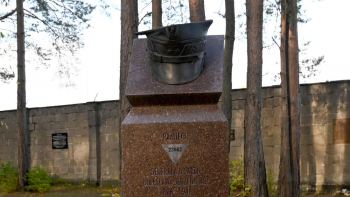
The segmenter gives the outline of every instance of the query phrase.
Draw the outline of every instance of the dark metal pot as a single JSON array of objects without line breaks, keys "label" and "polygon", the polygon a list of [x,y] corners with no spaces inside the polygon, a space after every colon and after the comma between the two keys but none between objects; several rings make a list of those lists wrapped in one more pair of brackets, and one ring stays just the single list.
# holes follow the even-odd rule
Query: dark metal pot
[{"label": "dark metal pot", "polygon": [[147,46],[150,57],[150,64],[153,76],[160,82],[168,84],[182,84],[190,82],[196,79],[201,73],[203,67],[205,52],[206,39],[207,31],[214,20],[208,20],[199,22],[183,24],[178,24],[154,29],[135,33],[137,35],[147,35]]}]

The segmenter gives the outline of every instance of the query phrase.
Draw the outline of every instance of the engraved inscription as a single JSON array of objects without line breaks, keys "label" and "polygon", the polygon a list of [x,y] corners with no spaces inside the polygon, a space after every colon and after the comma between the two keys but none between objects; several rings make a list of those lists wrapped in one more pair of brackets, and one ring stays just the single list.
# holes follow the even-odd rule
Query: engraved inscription
[{"label": "engraved inscription", "polygon": [[178,188],[160,188],[159,191],[160,195],[163,196],[173,196],[177,194],[180,196],[191,196],[192,192],[191,194],[191,188],[189,187],[180,187]]},{"label": "engraved inscription", "polygon": [[176,168],[151,168],[151,175],[157,176],[158,175],[162,176],[167,175],[175,175],[177,171]]},{"label": "engraved inscription", "polygon": [[335,144],[350,143],[350,118],[346,118],[348,119],[337,119],[333,120],[333,143]]},{"label": "engraved inscription", "polygon": [[162,146],[165,151],[173,162],[176,164],[182,155],[185,150],[187,146],[187,144],[163,144]]},{"label": "engraved inscription", "polygon": [[180,187],[179,190],[179,195],[182,196],[190,196],[191,194],[191,188],[189,187]]},{"label": "engraved inscription", "polygon": [[160,191],[160,195],[163,196],[173,196],[174,194],[173,188],[161,188]]},{"label": "engraved inscription", "polygon": [[204,167],[194,166],[181,166],[176,168],[172,167],[154,167],[150,168],[149,173],[149,177],[142,179],[142,185],[145,187],[158,187],[159,196],[189,196],[193,195],[192,191],[194,186],[206,185],[210,184],[210,180],[208,176],[202,175],[205,171]]},{"label": "engraved inscription", "polygon": [[172,178],[145,178],[147,179],[143,179],[143,185],[146,186],[153,186],[168,185],[172,185],[174,183]]},{"label": "engraved inscription", "polygon": [[176,168],[167,167],[163,167],[151,168],[150,173],[152,175],[156,176],[173,175],[196,175],[200,174],[203,169],[200,167],[193,166],[195,167],[193,167],[184,166]]},{"label": "engraved inscription", "polygon": [[177,178],[176,181],[175,185],[207,185],[208,179],[208,177],[179,177],[181,178]]},{"label": "engraved inscription", "polygon": [[204,176],[198,176],[194,177],[188,176],[183,176],[185,177],[169,178],[146,178],[142,180],[142,185],[145,186],[163,186],[167,185],[180,186],[201,185],[207,185],[209,181],[209,178]]},{"label": "engraved inscription", "polygon": [[163,133],[163,141],[172,140],[186,140],[187,136],[187,133],[185,132],[180,133],[178,132],[174,132],[170,133]]},{"label": "engraved inscription", "polygon": [[201,168],[197,167],[188,167],[184,166],[186,167],[180,167],[178,168],[179,174],[195,175],[197,175],[201,173]]},{"label": "engraved inscription", "polygon": [[169,132],[167,133],[163,133],[161,138],[164,143],[162,147],[173,163],[178,165],[162,166],[156,166],[150,167],[145,177],[140,180],[143,187],[150,188],[157,188],[158,192],[158,196],[165,196],[169,197],[176,196],[193,196],[198,186],[210,185],[210,180],[209,176],[205,172],[204,167],[199,166],[195,166],[181,165],[180,158],[183,154],[188,146],[188,144],[179,144],[181,143],[167,144],[176,141],[181,141],[186,140],[188,136],[186,132]]},{"label": "engraved inscription", "polygon": [[168,152],[182,152],[182,147],[169,147],[168,150]]}]

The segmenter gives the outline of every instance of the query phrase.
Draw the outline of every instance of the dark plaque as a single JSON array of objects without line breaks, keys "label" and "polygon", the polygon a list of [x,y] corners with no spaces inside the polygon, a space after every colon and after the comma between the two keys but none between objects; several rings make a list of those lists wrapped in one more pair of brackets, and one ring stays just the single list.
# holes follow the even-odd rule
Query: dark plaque
[{"label": "dark plaque", "polygon": [[350,118],[346,118],[348,119],[334,119],[333,122],[333,143],[336,144],[350,143]]},{"label": "dark plaque", "polygon": [[52,136],[52,149],[68,149],[68,134],[66,133],[53,133]]}]

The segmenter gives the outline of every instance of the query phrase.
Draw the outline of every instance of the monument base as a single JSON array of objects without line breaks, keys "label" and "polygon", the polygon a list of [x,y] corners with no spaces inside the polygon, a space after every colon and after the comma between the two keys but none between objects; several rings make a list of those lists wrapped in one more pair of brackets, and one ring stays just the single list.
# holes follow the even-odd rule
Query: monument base
[{"label": "monument base", "polygon": [[122,123],[122,179],[123,197],[189,196],[199,196],[203,197],[208,196],[228,196],[229,187],[228,158],[228,144],[227,121],[222,112],[217,105],[185,105],[183,106],[134,107]]}]

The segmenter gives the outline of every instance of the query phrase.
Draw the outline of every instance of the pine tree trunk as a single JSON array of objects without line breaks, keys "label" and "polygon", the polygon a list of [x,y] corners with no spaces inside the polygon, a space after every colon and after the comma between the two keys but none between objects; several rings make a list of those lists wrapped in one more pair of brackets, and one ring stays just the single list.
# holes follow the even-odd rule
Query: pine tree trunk
[{"label": "pine tree trunk", "polygon": [[281,46],[280,50],[281,58],[281,72],[282,104],[282,120],[281,143],[281,150],[280,167],[278,188],[277,192],[277,196],[282,197],[298,197],[300,193],[300,172],[299,168],[300,146],[300,116],[299,107],[300,103],[299,86],[298,42],[297,23],[297,0],[282,0],[281,5]]},{"label": "pine tree trunk", "polygon": [[27,174],[29,167],[29,145],[28,147],[29,134],[27,128],[27,120],[26,97],[26,90],[25,67],[25,46],[24,19],[23,4],[23,0],[17,0],[17,52],[18,66],[17,64],[18,72],[18,78],[17,85],[18,83],[17,94],[17,110],[18,132],[18,183],[20,188],[23,190],[26,184],[25,175]]},{"label": "pine tree trunk", "polygon": [[[138,38],[133,34],[138,31],[138,7],[137,0],[121,0],[121,35],[120,58],[120,94],[119,98],[120,102],[119,107],[119,113],[120,117],[119,122],[119,134],[121,137],[121,124],[122,122],[129,112],[131,108],[130,104],[125,96],[125,92],[128,73],[131,56],[132,47],[134,38]],[[120,157],[121,159],[121,146],[120,148]],[[122,165],[120,160],[120,171]],[[119,141],[120,147],[121,145],[121,141]]]},{"label": "pine tree trunk", "polygon": [[138,13],[137,0],[121,0],[121,36],[120,59],[120,100],[121,122],[122,122],[130,110],[130,105],[125,96],[126,80],[127,80],[129,64],[130,64],[131,53],[133,41],[134,38],[138,38],[133,34],[138,31]]},{"label": "pine tree trunk", "polygon": [[[223,82],[223,89],[221,107],[228,121],[228,135],[230,136],[232,112],[232,62],[234,45],[235,37],[235,17],[234,4],[234,0],[225,0],[226,15],[226,25],[225,40],[224,59]],[[230,137],[229,140],[230,142]]]},{"label": "pine tree trunk", "polygon": [[291,127],[290,125],[291,135],[291,166],[293,182],[292,181],[293,191],[293,196],[298,197],[300,193],[300,169],[299,165],[300,151],[300,97],[299,74],[299,55],[298,40],[297,17],[298,11],[297,4],[297,0],[287,0],[289,7],[290,12],[288,17],[290,21],[289,20],[288,54],[289,77],[290,95],[290,119]]},{"label": "pine tree trunk", "polygon": [[245,108],[245,117],[244,150],[244,161],[245,185],[250,186],[251,188],[251,196],[254,197],[268,196],[266,186],[266,174],[264,158],[262,149],[261,134],[261,100],[262,72],[262,36],[263,14],[263,0],[251,0],[246,1],[247,15],[247,34],[248,60],[247,83],[247,96]]},{"label": "pine tree trunk", "polygon": [[205,13],[204,4],[204,0],[189,0],[190,16],[190,21],[193,22],[204,21],[205,19]]},{"label": "pine tree trunk", "polygon": [[160,27],[162,27],[162,0],[152,0],[152,29]]},{"label": "pine tree trunk", "polygon": [[267,181],[266,169],[264,155],[264,150],[262,140],[261,133],[260,131],[259,140],[259,150],[260,158],[259,167],[260,175],[261,193],[261,197],[268,197],[269,195],[267,185],[266,179]]},{"label": "pine tree trunk", "polygon": [[288,23],[286,15],[286,0],[281,0],[281,44],[280,48],[281,68],[281,78],[282,100],[282,117],[281,140],[281,152],[280,156],[279,177],[278,185],[277,196],[282,197],[288,197],[292,196],[292,183],[291,164],[291,160],[290,134],[289,105],[289,84],[288,65],[287,61],[288,57],[288,44],[287,40],[289,31],[288,30]]}]

